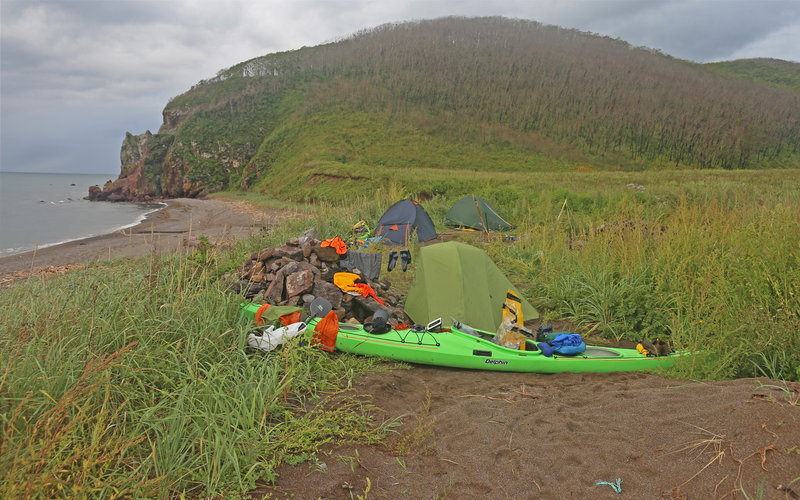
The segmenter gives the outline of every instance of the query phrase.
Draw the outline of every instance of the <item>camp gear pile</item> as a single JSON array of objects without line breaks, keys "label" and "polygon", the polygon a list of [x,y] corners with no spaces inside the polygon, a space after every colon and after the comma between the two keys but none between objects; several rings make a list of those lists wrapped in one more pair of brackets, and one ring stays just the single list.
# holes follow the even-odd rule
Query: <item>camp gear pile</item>
[{"label": "camp gear pile", "polygon": [[[283,246],[265,248],[252,254],[248,260],[227,278],[232,289],[248,298],[278,307],[283,306],[299,307],[306,309],[314,298],[323,297],[333,304],[333,308],[341,320],[367,321],[377,310],[386,309],[394,319],[405,322],[405,316],[399,304],[400,300],[385,281],[370,278],[362,274],[353,273],[353,294],[348,293],[333,283],[335,274],[360,269],[345,267],[349,261],[342,262],[342,256],[346,259],[352,250],[341,256],[338,252],[342,247],[336,240],[332,241],[332,246],[321,246],[322,241],[313,230],[301,236],[288,239]],[[377,265],[371,270],[370,277],[380,272],[380,254],[369,254],[377,256],[356,260],[360,262],[374,261]],[[273,314],[267,308],[265,313]]]},{"label": "camp gear pile", "polygon": [[[405,302],[405,311],[412,322],[406,323],[407,317],[397,305],[403,301],[377,282],[341,268],[336,246],[322,247],[318,238],[307,233],[304,237],[290,239],[285,246],[265,249],[255,255],[238,271],[249,292],[253,284],[259,285],[252,296],[268,303],[253,302],[242,306],[242,315],[261,327],[249,333],[247,343],[250,348],[268,352],[295,337],[305,334],[305,341],[328,352],[339,351],[415,363],[471,369],[540,373],[585,372],[599,373],[663,369],[672,366],[679,359],[694,356],[689,351],[653,355],[670,349],[664,342],[653,343],[644,341],[634,349],[587,346],[579,334],[553,331],[549,326],[540,326],[535,337],[524,325],[524,318],[538,318],[538,312],[524,299],[483,250],[457,241],[423,246],[418,257],[414,283]],[[385,308],[381,303],[383,294],[388,302]]]}]

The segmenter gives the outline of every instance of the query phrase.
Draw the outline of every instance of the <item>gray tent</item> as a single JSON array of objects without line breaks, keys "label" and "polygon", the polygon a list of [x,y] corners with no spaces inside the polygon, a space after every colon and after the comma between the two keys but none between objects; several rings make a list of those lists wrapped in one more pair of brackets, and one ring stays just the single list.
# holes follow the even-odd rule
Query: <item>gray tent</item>
[{"label": "gray tent", "polygon": [[407,245],[412,232],[416,228],[418,240],[422,242],[432,239],[438,236],[431,219],[420,204],[411,200],[403,200],[391,206],[383,215],[379,221],[376,236],[383,236],[382,242],[387,244],[400,245]]}]

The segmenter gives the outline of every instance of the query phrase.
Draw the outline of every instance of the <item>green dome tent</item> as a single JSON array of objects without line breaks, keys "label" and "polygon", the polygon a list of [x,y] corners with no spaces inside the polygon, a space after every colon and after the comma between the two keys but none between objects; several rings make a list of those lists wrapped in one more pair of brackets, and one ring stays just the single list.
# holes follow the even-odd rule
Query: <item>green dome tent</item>
[{"label": "green dome tent", "polygon": [[445,221],[448,225],[452,226],[469,228],[482,231],[503,231],[513,229],[514,226],[504,220],[486,200],[480,197],[473,195],[468,195],[458,200],[450,209],[445,216]]},{"label": "green dome tent", "polygon": [[[405,312],[415,323],[424,324],[441,317],[444,324],[451,324],[451,317],[475,328],[495,332],[500,325],[502,306],[509,288],[521,297],[517,290],[483,250],[460,242],[446,242],[422,247],[418,258],[415,279],[405,303]],[[538,318],[539,314],[531,304],[522,298],[522,314],[526,320]]]}]

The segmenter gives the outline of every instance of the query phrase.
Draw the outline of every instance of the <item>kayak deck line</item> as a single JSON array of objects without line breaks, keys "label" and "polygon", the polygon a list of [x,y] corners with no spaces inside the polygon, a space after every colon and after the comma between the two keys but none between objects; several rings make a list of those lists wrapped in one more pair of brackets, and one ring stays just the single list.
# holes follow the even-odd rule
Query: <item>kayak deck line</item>
[{"label": "kayak deck line", "polygon": [[419,344],[411,342],[389,341],[380,340],[371,338],[367,338],[363,336],[355,336],[346,334],[342,334],[340,331],[340,336],[344,336],[346,338],[364,342],[371,342],[390,345],[401,347],[405,347],[427,349],[439,349],[438,345],[424,344]]}]

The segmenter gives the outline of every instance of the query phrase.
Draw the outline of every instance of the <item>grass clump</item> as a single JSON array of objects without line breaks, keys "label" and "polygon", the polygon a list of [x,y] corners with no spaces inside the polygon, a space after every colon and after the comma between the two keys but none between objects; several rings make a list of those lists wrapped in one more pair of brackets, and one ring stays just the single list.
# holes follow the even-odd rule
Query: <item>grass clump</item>
[{"label": "grass clump", "polygon": [[273,479],[275,466],[293,456],[312,456],[317,448],[331,439],[369,443],[387,430],[373,424],[372,409],[365,400],[343,399],[338,406],[318,405],[321,394],[335,390],[371,366],[347,357],[332,357],[294,341],[279,353],[249,353],[244,350],[246,326],[237,318],[240,298],[222,290],[216,280],[237,252],[201,261],[181,256],[104,263],[49,280],[29,280],[0,294],[0,311],[7,319],[0,328],[0,442],[0,495],[4,498],[35,497],[113,497],[236,496],[253,489],[258,478]]}]

